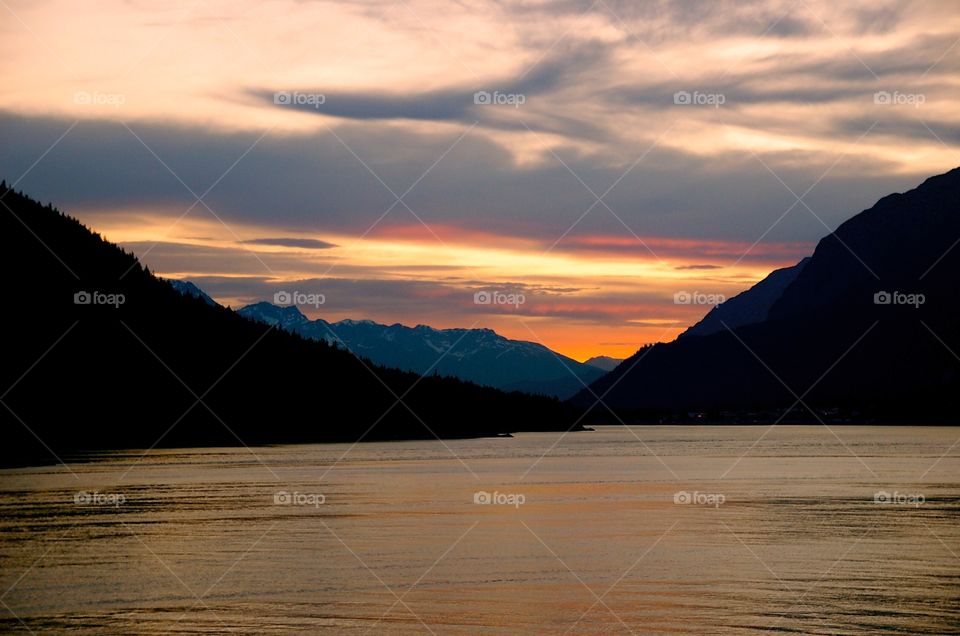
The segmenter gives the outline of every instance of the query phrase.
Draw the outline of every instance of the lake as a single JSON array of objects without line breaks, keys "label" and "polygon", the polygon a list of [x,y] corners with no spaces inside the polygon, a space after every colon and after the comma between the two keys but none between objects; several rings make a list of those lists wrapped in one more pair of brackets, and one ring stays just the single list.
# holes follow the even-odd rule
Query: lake
[{"label": "lake", "polygon": [[570,433],[531,433],[496,439],[163,450],[98,454],[64,466],[0,470],[0,561],[2,565],[0,631],[119,633],[528,633],[939,634],[960,631],[960,428],[779,426],[656,427],[649,426]]}]

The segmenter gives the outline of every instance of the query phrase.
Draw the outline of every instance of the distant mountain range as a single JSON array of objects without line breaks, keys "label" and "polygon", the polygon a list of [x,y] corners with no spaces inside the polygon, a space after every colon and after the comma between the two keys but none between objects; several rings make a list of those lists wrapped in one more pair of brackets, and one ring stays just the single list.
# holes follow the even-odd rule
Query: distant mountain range
[{"label": "distant mountain range", "polygon": [[718,307],[674,342],[647,346],[571,401],[589,408],[596,403],[595,393],[625,418],[648,421],[707,417],[740,421],[775,420],[789,410],[788,418],[815,422],[826,417],[855,420],[956,423],[960,383],[960,168],[932,178],[909,192],[885,196],[871,208],[851,218],[819,242],[812,256],[791,268],[775,271],[767,279]]},{"label": "distant mountain range", "polygon": [[623,361],[622,359],[605,356],[596,356],[590,358],[583,363],[585,364],[602,370],[605,372],[611,371]]},{"label": "distant mountain range", "polygon": [[606,370],[594,365],[582,363],[557,353],[538,343],[506,339],[489,329],[437,329],[424,325],[410,327],[399,324],[385,325],[367,320],[344,320],[332,323],[321,319],[310,320],[295,306],[278,306],[265,301],[241,308],[238,312],[242,316],[287,330],[307,338],[345,347],[356,354],[384,366],[425,374],[449,376],[508,391],[520,391],[564,398],[570,397],[604,374]]},{"label": "distant mountain range", "polygon": [[10,302],[0,314],[0,331],[4,338],[0,383],[2,390],[0,463],[50,462],[55,455],[86,449],[342,441],[502,435],[517,430],[565,430],[575,423],[579,412],[555,399],[501,391],[452,378],[429,377],[382,367],[325,343],[253,322],[215,303],[199,290],[156,278],[131,255],[68,216],[12,190],[0,185],[0,265],[6,274],[4,294]]}]

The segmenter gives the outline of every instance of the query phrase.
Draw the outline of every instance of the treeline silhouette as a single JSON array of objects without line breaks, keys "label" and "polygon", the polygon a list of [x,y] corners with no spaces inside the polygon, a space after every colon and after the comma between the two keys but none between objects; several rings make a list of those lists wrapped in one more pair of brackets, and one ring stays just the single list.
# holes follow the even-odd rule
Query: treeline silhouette
[{"label": "treeline silhouette", "polygon": [[766,321],[704,336],[690,336],[643,349],[572,400],[591,410],[587,421],[610,419],[603,407],[593,407],[597,394],[626,421],[685,421],[702,418],[708,421],[775,421],[789,411],[784,421],[849,421],[957,424],[960,399],[960,168],[929,179],[910,192],[886,196],[871,208],[851,218],[819,243],[811,259],[773,306]]},{"label": "treeline silhouette", "polygon": [[498,391],[451,378],[417,375],[376,366],[342,349],[250,321],[227,308],[210,306],[200,299],[184,296],[140,265],[136,257],[86,228],[79,221],[7,188],[0,185],[0,242],[6,286],[0,321],[4,342],[0,378],[0,418],[4,433],[0,462],[52,462],[52,455],[90,449],[312,442],[488,436],[523,430],[567,430],[575,421],[579,411],[554,399]]}]

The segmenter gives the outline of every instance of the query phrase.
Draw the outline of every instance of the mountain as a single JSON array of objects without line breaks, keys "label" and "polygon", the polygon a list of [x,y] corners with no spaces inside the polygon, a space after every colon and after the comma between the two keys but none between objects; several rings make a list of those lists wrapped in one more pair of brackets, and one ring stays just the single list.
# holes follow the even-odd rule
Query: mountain
[{"label": "mountain", "polygon": [[310,320],[294,306],[281,307],[264,301],[241,308],[238,313],[246,317],[296,333],[306,338],[343,346],[357,354],[382,365],[423,374],[435,373],[509,391],[517,390],[531,393],[568,398],[602,375],[603,371],[554,352],[541,344],[507,339],[488,329],[436,329],[423,325],[410,327],[399,324],[385,325],[369,321],[345,320],[331,323],[321,319]]},{"label": "mountain", "polygon": [[[790,417],[814,421],[828,413],[849,419],[914,423],[955,421],[960,391],[960,312],[960,227],[960,168],[928,179],[914,190],[886,196],[820,241],[811,257],[757,323],[724,326],[722,331],[697,336],[689,334],[672,342],[644,347],[612,372],[596,381],[590,388],[623,417],[639,420],[683,419],[691,412],[705,412],[722,419],[724,410],[733,417],[775,420],[791,409]],[[571,402],[590,407],[596,400],[585,390]],[[765,290],[761,300],[743,304],[761,309],[770,299]],[[749,314],[735,313],[735,320]]]},{"label": "mountain", "polygon": [[787,287],[795,280],[809,261],[809,256],[793,266],[776,270],[752,287],[712,309],[703,319],[682,333],[680,337],[706,335],[725,331],[727,327],[733,328],[765,321],[772,307],[782,296]]},{"label": "mountain", "polygon": [[201,299],[209,305],[214,306],[218,306],[219,304],[192,282],[188,281],[173,279],[164,279],[176,290],[182,294],[188,296]]},{"label": "mountain", "polygon": [[623,360],[623,359],[606,356],[596,356],[588,359],[583,364],[597,368],[605,372],[611,371],[619,365]]},{"label": "mountain", "polygon": [[72,218],[5,187],[0,187],[0,265],[6,274],[4,311],[0,313],[3,353],[0,375],[0,428],[3,433],[0,462],[44,462],[77,450],[166,446],[226,445],[501,435],[518,430],[566,430],[576,419],[577,411],[553,399],[499,391],[451,378],[427,377],[380,367],[335,347],[245,319],[230,309],[210,304],[204,296],[185,295],[141,266],[134,255],[107,241]]}]

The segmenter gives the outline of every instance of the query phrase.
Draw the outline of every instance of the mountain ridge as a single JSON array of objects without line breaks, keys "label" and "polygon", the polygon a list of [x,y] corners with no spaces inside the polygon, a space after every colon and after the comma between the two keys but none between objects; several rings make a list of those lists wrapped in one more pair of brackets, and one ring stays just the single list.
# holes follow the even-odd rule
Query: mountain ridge
[{"label": "mountain ridge", "polygon": [[599,356],[594,356],[585,360],[583,364],[593,366],[606,372],[612,371],[618,365],[623,362],[623,359],[611,357],[610,356],[598,355]]},{"label": "mountain ridge", "polygon": [[553,399],[499,391],[451,378],[427,377],[386,368],[329,345],[247,320],[228,308],[210,304],[202,297],[183,293],[142,266],[136,257],[60,211],[7,188],[5,181],[0,190],[5,208],[0,214],[0,266],[19,275],[8,277],[7,296],[29,304],[29,319],[14,311],[0,312],[0,328],[6,340],[0,383],[5,389],[0,416],[5,442],[0,455],[2,463],[45,463],[82,450],[184,446],[232,445],[496,436],[534,428],[564,430],[576,422],[577,411]]},{"label": "mountain ridge", "polygon": [[727,328],[734,328],[763,321],[768,317],[771,309],[783,294],[786,289],[798,276],[811,258],[805,257],[795,265],[775,270],[750,288],[715,307],[701,320],[681,333],[679,337],[700,336],[721,332]]},{"label": "mountain ridge", "polygon": [[[929,178],[912,190],[883,197],[872,207],[850,218],[818,243],[809,261],[773,304],[765,321],[642,348],[617,369],[595,382],[590,389],[623,417],[639,420],[687,419],[690,412],[710,412],[714,418],[774,421],[787,415],[816,423],[828,412],[840,413],[840,419],[905,423],[949,421],[955,415],[960,387],[960,360],[952,353],[960,350],[960,294],[956,282],[960,273],[960,250],[953,249],[960,240],[960,168]],[[570,401],[588,409],[596,400],[585,390]]]},{"label": "mountain ridge", "polygon": [[281,327],[305,337],[342,346],[379,364],[421,374],[434,373],[508,391],[520,391],[563,398],[569,397],[601,376],[604,371],[553,351],[540,343],[509,339],[488,328],[450,328],[440,329],[421,324],[411,327],[398,323],[387,325],[370,321],[344,320],[336,322],[308,318],[296,306],[280,306],[265,301],[241,307],[237,312],[244,317]]}]

